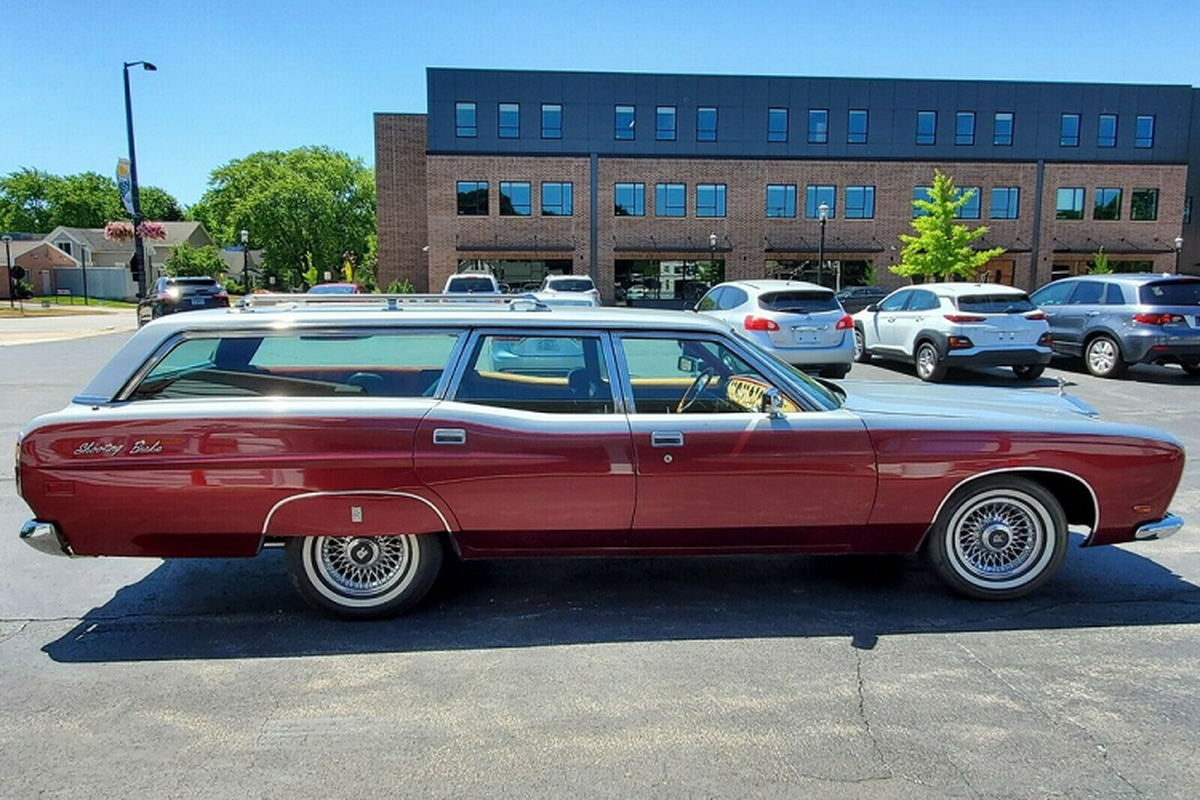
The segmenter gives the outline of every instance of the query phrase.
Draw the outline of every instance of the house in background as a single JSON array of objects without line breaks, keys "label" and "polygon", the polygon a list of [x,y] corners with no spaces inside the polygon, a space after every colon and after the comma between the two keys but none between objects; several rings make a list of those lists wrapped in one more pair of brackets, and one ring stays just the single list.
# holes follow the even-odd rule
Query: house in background
[{"label": "house in background", "polygon": [[[79,263],[71,256],[49,242],[42,240],[14,239],[7,246],[12,266],[23,268],[25,272],[24,280],[32,284],[35,295],[46,296],[53,296],[57,290],[56,275],[57,270],[77,268]],[[4,279],[0,288],[0,299],[9,299],[11,282],[7,262],[3,268]]]}]

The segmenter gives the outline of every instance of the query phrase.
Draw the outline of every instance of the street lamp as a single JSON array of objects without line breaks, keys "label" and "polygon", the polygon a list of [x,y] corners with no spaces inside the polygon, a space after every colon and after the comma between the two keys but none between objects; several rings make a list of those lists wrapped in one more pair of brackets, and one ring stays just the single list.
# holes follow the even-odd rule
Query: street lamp
[{"label": "street lamp", "polygon": [[715,279],[716,274],[715,265],[715,250],[717,245],[718,239],[717,235],[714,232],[709,234],[710,264],[710,279]]},{"label": "street lamp", "polygon": [[131,102],[129,74],[130,67],[140,66],[147,71],[156,71],[157,67],[152,63],[145,61],[136,61],[123,63],[124,93],[130,167],[132,212],[134,232],[134,256],[133,269],[138,282],[138,298],[146,295],[145,253],[143,241],[139,229],[142,220],[136,158]]},{"label": "street lamp", "polygon": [[11,255],[10,244],[12,240],[12,236],[5,234],[0,238],[4,243],[6,254],[7,273],[10,296],[10,307],[14,307],[14,301],[15,291],[12,276],[13,267]]},{"label": "street lamp", "polygon": [[245,287],[248,294],[253,289],[252,281],[248,266],[248,246],[249,232],[245,229],[240,230],[240,237],[243,255],[243,277],[245,281]]},{"label": "street lamp", "polygon": [[1178,236],[1174,238],[1175,261],[1174,270],[1175,274],[1179,274],[1179,264],[1181,251],[1184,241],[1182,236]]},{"label": "street lamp", "polygon": [[822,285],[825,238],[825,228],[829,210],[828,203],[822,202],[818,208],[820,224],[820,238],[818,264],[817,281],[818,285]]}]

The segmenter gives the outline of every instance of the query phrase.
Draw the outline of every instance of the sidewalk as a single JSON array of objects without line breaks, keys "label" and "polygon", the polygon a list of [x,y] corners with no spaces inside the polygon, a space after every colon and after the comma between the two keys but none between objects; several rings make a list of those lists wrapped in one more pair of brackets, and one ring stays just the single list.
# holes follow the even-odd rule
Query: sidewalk
[{"label": "sidewalk", "polygon": [[46,342],[61,341],[114,333],[131,332],[137,329],[136,313],[134,309],[105,309],[96,307],[80,308],[76,312],[58,308],[52,314],[27,304],[25,316],[9,317],[0,317],[0,347]]}]

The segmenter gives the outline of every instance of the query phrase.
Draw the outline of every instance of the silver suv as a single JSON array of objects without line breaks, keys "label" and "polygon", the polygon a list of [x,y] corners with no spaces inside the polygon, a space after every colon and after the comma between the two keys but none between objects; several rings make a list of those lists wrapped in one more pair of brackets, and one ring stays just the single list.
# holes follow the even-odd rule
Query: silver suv
[{"label": "silver suv", "polygon": [[1189,375],[1200,376],[1200,277],[1139,273],[1125,274],[1087,275],[1061,279],[1046,285],[1033,294],[1032,299],[1046,314],[1053,337],[1053,349],[1057,355],[1082,356],[1088,373],[1101,377],[1118,377],[1133,363],[1179,363]]}]

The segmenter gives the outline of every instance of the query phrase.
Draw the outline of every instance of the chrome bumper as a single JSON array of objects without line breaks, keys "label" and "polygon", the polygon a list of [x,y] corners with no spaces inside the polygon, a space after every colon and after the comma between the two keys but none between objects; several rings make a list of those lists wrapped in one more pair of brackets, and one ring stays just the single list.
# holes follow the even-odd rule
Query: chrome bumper
[{"label": "chrome bumper", "polygon": [[1167,538],[1180,530],[1184,523],[1182,518],[1169,513],[1162,519],[1154,522],[1143,524],[1136,529],[1134,537],[1138,540],[1151,540]]},{"label": "chrome bumper", "polygon": [[19,536],[21,540],[39,552],[50,555],[65,556],[72,555],[70,548],[55,524],[34,519],[28,521],[22,526]]}]

